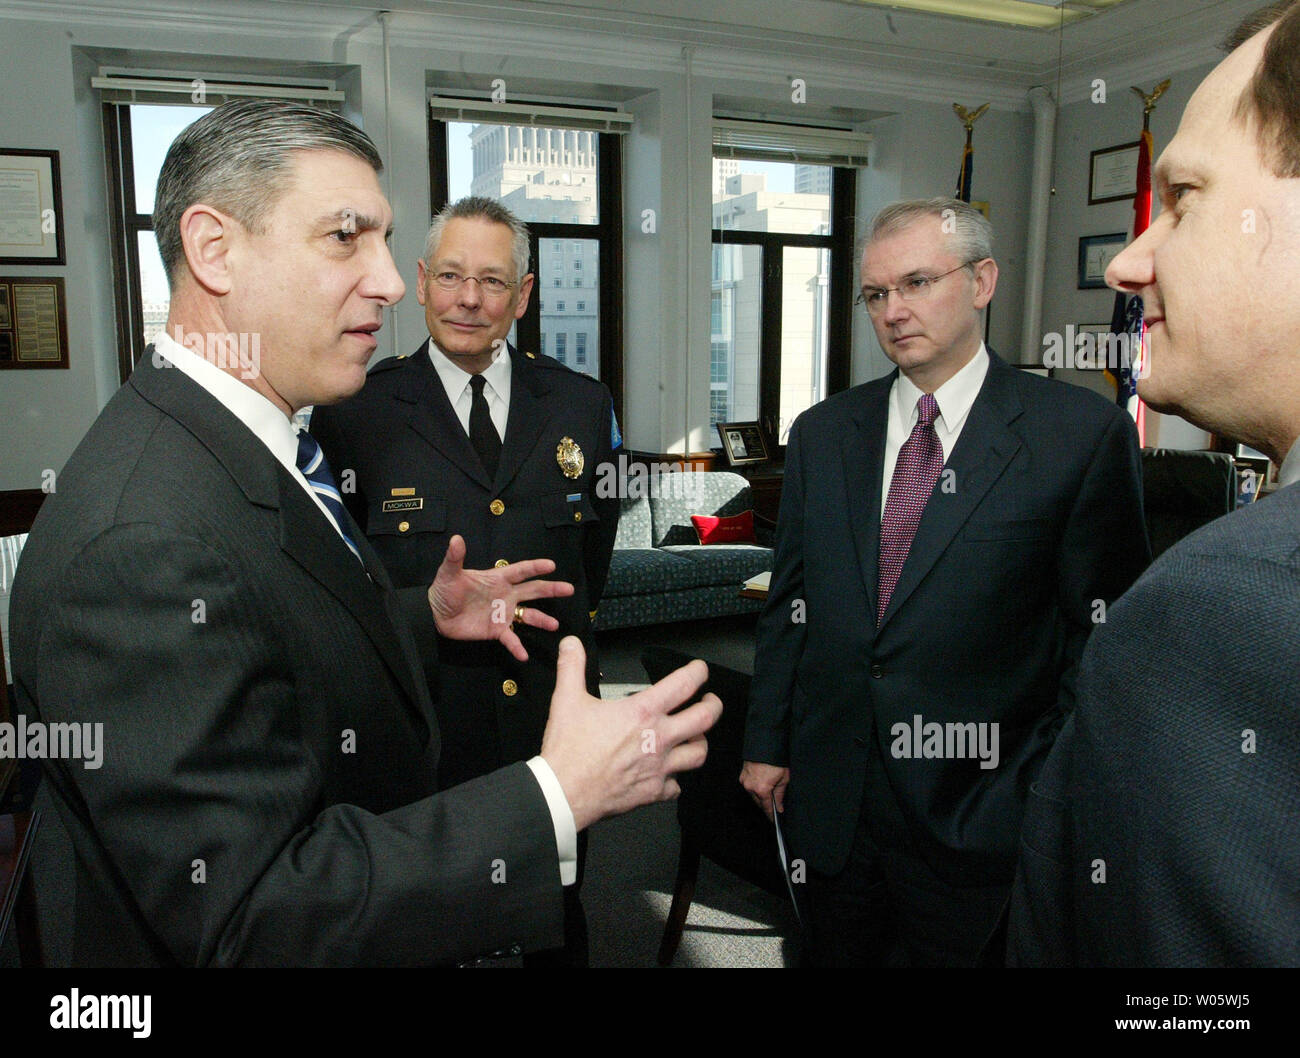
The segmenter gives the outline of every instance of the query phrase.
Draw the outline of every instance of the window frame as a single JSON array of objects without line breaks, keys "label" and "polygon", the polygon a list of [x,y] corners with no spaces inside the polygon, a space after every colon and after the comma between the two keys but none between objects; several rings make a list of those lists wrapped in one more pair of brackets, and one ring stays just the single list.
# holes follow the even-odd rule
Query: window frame
[{"label": "window frame", "polygon": [[126,382],[145,347],[139,250],[140,232],[155,232],[152,215],[139,213],[136,204],[131,119],[131,104],[105,101],[100,104],[109,179],[110,209],[109,221],[118,355],[119,383]]},{"label": "window frame", "polygon": [[[596,241],[599,279],[597,311],[600,333],[600,379],[611,392],[616,420],[626,428],[624,413],[623,246],[622,158],[623,137],[617,133],[593,131],[598,138],[597,193],[599,224],[529,221],[530,260],[540,281],[540,239]],[[425,107],[429,165],[430,216],[436,215],[449,201],[448,122]],[[533,298],[523,317],[516,322],[520,349],[540,348],[540,298]],[[520,124],[504,115],[496,124],[516,125]],[[557,286],[563,287],[562,276],[557,276]],[[485,117],[478,123],[494,123]],[[545,127],[562,128],[559,124]]]},{"label": "window frame", "polygon": [[[780,441],[780,409],[783,257],[786,247],[807,247],[830,250],[826,384],[826,398],[849,387],[851,377],[852,319],[857,172],[854,167],[832,166],[830,235],[808,235],[774,232],[754,232],[712,228],[712,244],[727,246],[750,245],[761,248],[759,420],[775,452],[783,460],[785,447]],[[710,300],[715,281],[710,263]],[[709,383],[712,394],[711,359]]]}]

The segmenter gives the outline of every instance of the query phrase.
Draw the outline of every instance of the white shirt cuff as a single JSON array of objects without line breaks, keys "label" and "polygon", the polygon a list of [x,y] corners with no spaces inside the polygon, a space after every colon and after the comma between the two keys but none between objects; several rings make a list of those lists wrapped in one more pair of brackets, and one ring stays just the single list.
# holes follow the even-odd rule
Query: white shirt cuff
[{"label": "white shirt cuff", "polygon": [[539,754],[526,762],[536,778],[545,798],[551,815],[555,833],[561,880],[563,885],[575,884],[577,877],[577,833],[575,820],[561,786],[549,764]]}]

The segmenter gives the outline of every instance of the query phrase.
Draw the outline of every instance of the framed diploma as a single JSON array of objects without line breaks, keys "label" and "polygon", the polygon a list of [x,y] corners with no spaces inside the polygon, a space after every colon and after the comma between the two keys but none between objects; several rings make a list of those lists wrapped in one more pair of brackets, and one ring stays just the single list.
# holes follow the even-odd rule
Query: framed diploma
[{"label": "framed diploma", "polygon": [[69,366],[65,290],[63,277],[0,277],[0,325],[0,369],[65,369]]},{"label": "framed diploma", "polygon": [[1101,289],[1106,287],[1105,273],[1110,263],[1125,247],[1128,240],[1125,232],[1104,235],[1086,236],[1079,239],[1077,289]]},{"label": "framed diploma", "polygon": [[1136,192],[1139,142],[1135,142],[1092,151],[1090,156],[1089,205],[1135,198]]},{"label": "framed diploma", "polygon": [[716,427],[722,441],[724,451],[731,466],[765,462],[769,457],[762,430],[758,421],[739,423],[717,423]]},{"label": "framed diploma", "polygon": [[66,264],[58,151],[0,149],[0,264],[37,264],[62,265]]}]

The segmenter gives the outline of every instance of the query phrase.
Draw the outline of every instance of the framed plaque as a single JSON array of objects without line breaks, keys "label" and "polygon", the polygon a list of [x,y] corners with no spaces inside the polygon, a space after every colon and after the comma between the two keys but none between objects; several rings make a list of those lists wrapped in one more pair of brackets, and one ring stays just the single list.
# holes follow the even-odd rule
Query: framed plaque
[{"label": "framed plaque", "polygon": [[0,149],[0,264],[37,264],[62,265],[66,263],[65,253],[58,151]]},{"label": "framed plaque", "polygon": [[1091,151],[1088,205],[1131,199],[1136,196],[1137,180],[1137,167],[1140,143],[1135,142]]},{"label": "framed plaque", "polygon": [[1080,237],[1079,241],[1078,254],[1078,289],[1102,289],[1106,287],[1105,272],[1110,263],[1127,245],[1127,233],[1121,232],[1110,234]]},{"label": "framed plaque", "polygon": [[65,289],[63,277],[0,277],[0,304],[5,306],[0,312],[0,322],[9,324],[0,328],[0,369],[66,369],[69,365]]}]

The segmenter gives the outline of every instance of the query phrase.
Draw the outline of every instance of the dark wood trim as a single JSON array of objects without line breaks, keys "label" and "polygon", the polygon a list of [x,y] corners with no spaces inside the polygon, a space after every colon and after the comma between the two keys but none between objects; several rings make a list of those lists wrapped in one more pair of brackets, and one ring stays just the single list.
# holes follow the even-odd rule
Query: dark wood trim
[{"label": "dark wood trim", "polygon": [[530,225],[529,230],[529,252],[532,272],[535,277],[529,308],[517,322],[517,339],[520,349],[526,351],[542,351],[549,355],[553,355],[553,350],[541,350],[540,303],[544,291],[541,285],[540,268],[540,238]]},{"label": "dark wood trim", "polygon": [[139,233],[154,231],[152,216],[139,213],[135,196],[131,117],[129,104],[104,103],[102,107],[111,210],[109,218],[118,345],[119,381],[125,383],[144,348],[144,332],[139,254]]},{"label": "dark wood trim", "polygon": [[426,105],[428,146],[430,197],[430,219],[449,203],[449,177],[448,134],[447,123],[432,116],[431,110]]},{"label": "dark wood trim", "polygon": [[714,228],[712,242],[730,245],[757,245],[783,247],[787,246],[832,248],[834,244],[834,237],[830,235],[802,235],[790,233],[739,231]]},{"label": "dark wood trim", "polygon": [[0,536],[10,536],[29,532],[41,505],[47,494],[40,489],[24,489],[18,490],[0,491]]},{"label": "dark wood trim", "polygon": [[118,348],[119,379],[124,382],[133,367],[131,291],[134,284],[130,277],[126,253],[125,212],[124,197],[127,180],[127,174],[123,167],[120,126],[123,121],[129,122],[129,116],[123,113],[124,107],[107,102],[102,104],[101,110],[110,204],[109,225],[113,279],[115,319]]},{"label": "dark wood trim", "polygon": [[[759,403],[759,421],[770,443],[779,440],[780,392],[782,362],[781,347],[782,342],[784,250],[787,244],[782,243],[763,249],[761,302]],[[769,452],[774,450],[769,442]]]},{"label": "dark wood trim", "polygon": [[828,395],[848,389],[851,381],[852,325],[853,298],[851,293],[857,286],[857,263],[854,259],[856,223],[856,192],[857,170],[837,167],[832,170],[832,246],[829,281],[827,391]]},{"label": "dark wood trim", "polygon": [[626,429],[624,399],[624,333],[623,328],[624,242],[622,179],[622,136],[615,134],[600,134],[598,149],[598,206],[603,230],[599,245],[600,278],[598,316],[600,323],[600,376],[611,392],[616,420]]}]

